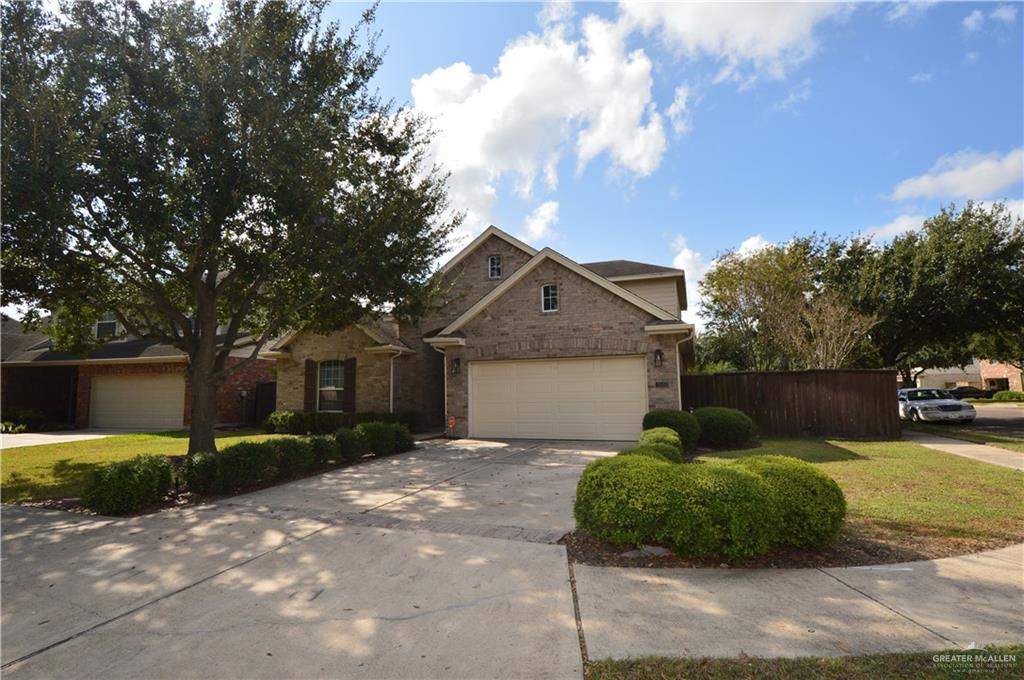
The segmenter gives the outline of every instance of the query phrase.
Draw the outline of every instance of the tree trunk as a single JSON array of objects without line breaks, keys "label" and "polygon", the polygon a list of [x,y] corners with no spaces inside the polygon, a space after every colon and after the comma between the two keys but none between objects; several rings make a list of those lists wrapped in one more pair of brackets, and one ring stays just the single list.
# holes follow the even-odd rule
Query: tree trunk
[{"label": "tree trunk", "polygon": [[211,340],[200,340],[198,351],[190,359],[187,375],[191,392],[191,415],[188,454],[203,452],[215,453],[216,449],[214,425],[216,421],[216,394],[220,378],[215,365],[215,349]]}]

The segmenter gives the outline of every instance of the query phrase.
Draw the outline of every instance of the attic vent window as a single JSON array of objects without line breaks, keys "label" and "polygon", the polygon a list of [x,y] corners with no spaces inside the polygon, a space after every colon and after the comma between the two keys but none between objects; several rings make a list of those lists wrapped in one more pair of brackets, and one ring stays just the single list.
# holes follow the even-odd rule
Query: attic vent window
[{"label": "attic vent window", "polygon": [[492,255],[488,257],[488,279],[497,279],[502,277],[502,260],[501,255]]},{"label": "attic vent window", "polygon": [[118,324],[115,316],[111,311],[100,316],[96,323],[95,330],[95,334],[98,339],[108,339],[116,337]]},{"label": "attic vent window", "polygon": [[542,312],[557,312],[559,308],[558,289],[557,284],[547,284],[542,287],[541,294]]}]

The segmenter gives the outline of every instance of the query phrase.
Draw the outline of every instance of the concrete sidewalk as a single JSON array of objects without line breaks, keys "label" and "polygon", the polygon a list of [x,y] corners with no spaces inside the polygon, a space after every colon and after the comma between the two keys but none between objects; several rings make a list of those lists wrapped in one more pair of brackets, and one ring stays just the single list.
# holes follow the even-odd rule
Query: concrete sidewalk
[{"label": "concrete sidewalk", "polygon": [[576,565],[574,569],[583,630],[591,660],[648,655],[730,657],[744,655],[771,657],[822,656],[963,648],[970,644],[1013,644],[1024,640],[1024,621],[1021,604],[1024,593],[1024,544],[994,551],[949,559],[870,567],[765,570],[729,569],[623,569]]},{"label": "concrete sidewalk", "polygon": [[116,435],[130,434],[137,433],[137,430],[118,430],[85,429],[81,430],[73,430],[42,432],[32,433],[0,434],[0,449],[8,449],[89,440],[100,439]]},{"label": "concrete sidewalk", "polygon": [[987,463],[1012,468],[1024,472],[1024,454],[984,444],[980,444],[907,429],[903,433],[903,438],[929,448]]}]

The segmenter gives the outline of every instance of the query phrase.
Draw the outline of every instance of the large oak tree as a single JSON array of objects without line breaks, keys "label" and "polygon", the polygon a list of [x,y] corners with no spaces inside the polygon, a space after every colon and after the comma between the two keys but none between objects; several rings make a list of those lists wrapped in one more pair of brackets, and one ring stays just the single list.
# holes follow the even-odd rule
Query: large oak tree
[{"label": "large oak tree", "polygon": [[421,120],[378,99],[369,84],[380,63],[371,9],[349,32],[323,22],[324,2],[227,1],[216,19],[193,2],[157,2],[145,9],[136,2],[101,1],[64,4],[60,17],[51,16],[37,3],[4,3],[2,69],[3,303],[28,305],[30,322],[52,313],[51,331],[63,348],[87,348],[96,317],[112,311],[128,334],[176,346],[189,357],[186,376],[193,394],[189,452],[214,450],[214,396],[218,385],[242,364],[228,360],[243,343],[251,361],[269,340],[291,327],[325,331],[386,311],[415,317],[431,299],[430,272],[458,218],[447,210],[444,177],[424,162],[429,135]]}]

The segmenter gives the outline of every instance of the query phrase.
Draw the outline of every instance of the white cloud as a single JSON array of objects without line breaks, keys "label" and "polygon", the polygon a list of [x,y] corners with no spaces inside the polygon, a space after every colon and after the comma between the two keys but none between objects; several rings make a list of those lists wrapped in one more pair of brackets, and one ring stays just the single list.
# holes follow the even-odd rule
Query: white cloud
[{"label": "white cloud", "polygon": [[962,24],[965,31],[970,32],[974,32],[980,29],[985,19],[983,12],[980,10],[974,10],[963,19]]},{"label": "white cloud", "polygon": [[1014,149],[1002,156],[997,153],[984,154],[969,150],[965,150],[944,156],[938,160],[928,173],[899,182],[889,197],[893,200],[906,200],[916,198],[969,198],[978,199],[990,196],[1002,190],[1024,181],[1024,149]]},{"label": "white cloud", "polygon": [[924,0],[912,1],[897,2],[890,4],[886,16],[887,21],[893,23],[899,22],[910,23],[919,19],[934,6],[935,2]]},{"label": "white cloud", "polygon": [[824,19],[843,15],[847,10],[843,5],[830,3],[796,3],[783,5],[766,3],[643,3],[621,2],[619,6],[623,17],[649,34],[657,34],[668,47],[685,56],[706,55],[723,62],[717,80],[735,80],[748,85],[762,75],[778,79],[783,78],[788,70],[813,55],[817,47],[815,30]]},{"label": "white cloud", "polygon": [[792,88],[784,99],[776,103],[773,108],[776,110],[792,111],[799,104],[809,99],[812,92],[812,80],[806,77],[802,82]]},{"label": "white cloud", "polygon": [[522,237],[526,242],[534,243],[551,238],[554,233],[551,226],[558,222],[559,203],[555,201],[548,201],[541,204],[528,215],[524,222],[522,230]]},{"label": "white cloud", "polygon": [[676,88],[674,99],[672,103],[667,110],[667,114],[676,134],[682,136],[691,130],[691,113],[688,107],[690,95],[689,89],[687,85],[681,85]]},{"label": "white cloud", "polygon": [[744,240],[737,249],[737,253],[741,256],[745,257],[753,254],[773,244],[758,233]]},{"label": "white cloud", "polygon": [[866,228],[860,234],[875,241],[887,241],[906,232],[920,230],[926,217],[922,215],[909,215],[905,214],[899,216],[887,224]]},{"label": "white cloud", "polygon": [[910,76],[908,79],[909,82],[917,84],[925,83],[931,81],[933,78],[933,74],[930,72],[919,72]]},{"label": "white cloud", "polygon": [[548,0],[544,5],[537,18],[538,22],[541,26],[547,26],[553,24],[564,23],[570,20],[574,13],[573,3],[568,1],[556,0]]},{"label": "white cloud", "polygon": [[497,194],[496,184],[505,176],[513,178],[516,192],[523,197],[531,196],[537,176],[542,176],[548,189],[557,187],[559,159],[575,151],[578,171],[604,153],[615,171],[638,177],[650,175],[660,163],[667,144],[663,121],[652,99],[652,62],[642,49],[626,50],[627,33],[621,24],[590,15],[581,21],[581,37],[570,38],[561,18],[549,22],[541,32],[523,35],[507,44],[492,74],[478,73],[462,62],[427,73],[412,81],[413,109],[430,117],[437,132],[432,148],[433,159],[451,173],[450,194],[454,209],[467,211],[466,230],[473,233],[486,225]]},{"label": "white cloud", "polygon": [[688,309],[682,313],[682,319],[688,323],[693,323],[699,331],[704,325],[698,313],[700,296],[698,288],[698,283],[710,268],[711,264],[701,253],[689,248],[685,237],[679,234],[672,243],[672,249],[675,254],[673,259],[672,266],[685,271],[685,279]]},{"label": "white cloud", "polygon": [[1012,23],[1015,21],[1018,11],[1016,6],[1009,4],[1001,4],[988,15],[993,19],[1006,23]]}]

